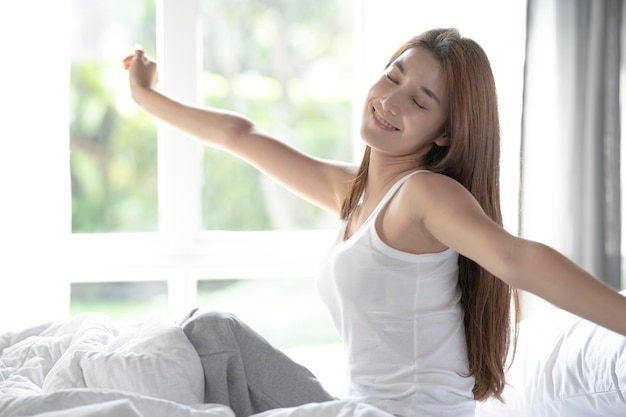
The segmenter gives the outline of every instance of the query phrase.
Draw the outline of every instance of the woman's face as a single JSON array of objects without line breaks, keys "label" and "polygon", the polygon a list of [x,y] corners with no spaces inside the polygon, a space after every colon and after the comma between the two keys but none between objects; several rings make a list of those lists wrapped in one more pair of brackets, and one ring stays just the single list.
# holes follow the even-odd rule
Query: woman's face
[{"label": "woman's face", "polygon": [[399,56],[385,71],[369,90],[366,100],[361,129],[362,139],[373,148],[387,154],[399,156],[416,155],[425,155],[434,145],[447,146],[448,140],[442,129],[448,117],[447,92],[444,83],[441,65],[431,52],[423,48],[411,48]]}]

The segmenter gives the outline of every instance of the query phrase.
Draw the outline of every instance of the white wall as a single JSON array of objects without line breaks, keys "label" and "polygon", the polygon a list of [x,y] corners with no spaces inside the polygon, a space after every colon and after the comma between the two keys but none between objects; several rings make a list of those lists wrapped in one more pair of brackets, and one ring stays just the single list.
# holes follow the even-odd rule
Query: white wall
[{"label": "white wall", "polygon": [[0,2],[0,51],[3,55],[0,72],[0,331],[19,328],[67,314],[69,303],[69,283],[64,279],[65,245],[71,229],[71,211],[69,169],[68,97],[69,73],[69,1],[34,0],[26,2]]}]

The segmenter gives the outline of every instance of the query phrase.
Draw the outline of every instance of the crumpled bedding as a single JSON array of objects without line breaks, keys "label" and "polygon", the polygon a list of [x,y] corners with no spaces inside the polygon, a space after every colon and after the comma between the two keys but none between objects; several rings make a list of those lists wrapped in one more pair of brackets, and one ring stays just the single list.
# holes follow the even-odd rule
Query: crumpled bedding
[{"label": "crumpled bedding", "polygon": [[[0,334],[0,417],[236,417],[229,407],[216,404],[202,404],[204,392],[204,373],[197,352],[177,324],[163,317],[154,317],[134,326],[123,325],[105,315],[90,313],[9,333]],[[626,416],[626,338],[562,311],[556,310],[522,322],[515,360],[507,375],[509,384],[504,393],[505,403],[492,399],[477,404],[476,416],[554,417],[563,415],[581,417]],[[271,410],[257,414],[252,417],[393,417],[389,414],[370,406],[348,400],[337,401]]]},{"label": "crumpled bedding", "polygon": [[[520,322],[519,338],[512,365],[507,372],[507,384],[503,393],[504,402],[492,398],[477,404],[476,417],[556,417],[560,416],[575,417],[626,417],[626,337],[562,310],[555,309]],[[626,291],[621,291],[622,295],[626,296]]]},{"label": "crumpled bedding", "polygon": [[[127,417],[235,417],[230,407],[216,404],[202,404],[204,389],[204,376],[198,355],[178,325],[161,317],[155,317],[134,326],[123,325],[107,316],[93,313],[86,313],[68,319],[47,323],[20,331],[0,335],[0,417],[101,417],[106,416]],[[319,404],[309,404],[299,407],[280,409],[260,413],[255,417],[315,417],[320,416],[365,417],[391,417],[378,409],[346,400],[340,400]]]}]

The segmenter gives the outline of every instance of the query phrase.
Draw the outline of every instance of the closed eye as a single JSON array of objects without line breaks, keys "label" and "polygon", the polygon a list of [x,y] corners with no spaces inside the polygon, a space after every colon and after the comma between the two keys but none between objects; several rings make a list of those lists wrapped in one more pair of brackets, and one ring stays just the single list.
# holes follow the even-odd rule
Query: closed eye
[{"label": "closed eye", "polygon": [[425,109],[427,108],[423,106],[414,98],[413,97],[413,101],[415,105],[421,109]]},{"label": "closed eye", "polygon": [[[392,75],[392,71],[390,70],[384,73],[385,78],[394,84],[399,84],[399,81],[393,76]],[[419,103],[415,97],[411,97],[411,99],[416,106],[420,109],[425,110],[427,110],[427,108],[423,106]]]},{"label": "closed eye", "polygon": [[390,73],[385,73],[385,77],[390,81],[395,84],[399,83],[393,78],[392,77]]}]

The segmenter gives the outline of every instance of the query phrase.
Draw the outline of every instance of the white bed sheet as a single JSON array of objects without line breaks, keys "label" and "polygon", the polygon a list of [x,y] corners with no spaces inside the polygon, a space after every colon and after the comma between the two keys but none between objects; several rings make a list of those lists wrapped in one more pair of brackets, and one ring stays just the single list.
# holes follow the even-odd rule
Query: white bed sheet
[{"label": "white bed sheet", "polygon": [[[616,333],[562,310],[558,309],[539,314],[521,322],[517,351],[513,362],[507,373],[507,385],[503,393],[504,403],[493,398],[477,404],[476,417],[626,417],[626,337]],[[626,296],[626,290],[620,293]]]},{"label": "white bed sheet", "polygon": [[[226,406],[214,404],[202,404],[204,388],[204,376],[199,358],[195,350],[182,331],[173,321],[156,317],[135,326],[123,325],[104,315],[90,313],[59,321],[44,324],[17,332],[0,335],[0,417],[102,417],[106,416],[127,417],[234,417],[232,410]],[[255,417],[325,417],[330,416],[353,417],[390,417],[390,415],[372,407],[344,400],[273,410],[260,414]]]},{"label": "white bed sheet", "polygon": [[[174,320],[156,317],[134,326],[123,325],[106,316],[92,313],[0,335],[0,417],[139,417],[235,417],[230,407],[214,404],[203,404],[204,376],[198,354]],[[522,322],[518,351],[513,365],[508,373],[508,385],[504,393],[505,404],[493,399],[477,405],[476,417],[555,417],[565,415],[569,417],[626,417],[626,338],[562,311],[556,310]],[[253,417],[392,417],[378,409],[346,400],[273,410],[258,414]]]}]

